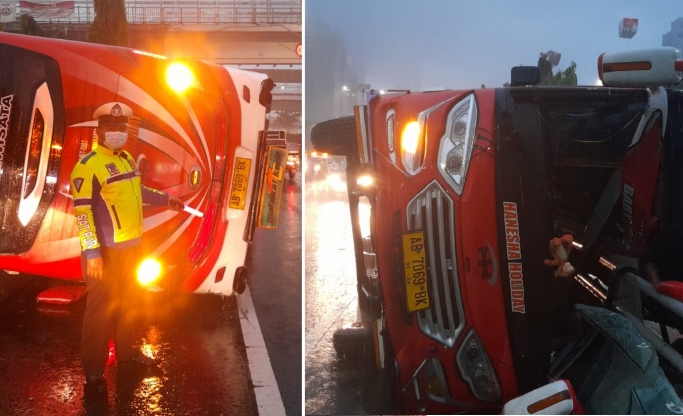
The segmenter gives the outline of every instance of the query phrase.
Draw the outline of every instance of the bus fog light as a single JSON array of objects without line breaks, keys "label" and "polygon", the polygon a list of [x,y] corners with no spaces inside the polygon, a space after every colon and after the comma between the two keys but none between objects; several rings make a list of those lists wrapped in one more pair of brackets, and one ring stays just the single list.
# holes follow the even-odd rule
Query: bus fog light
[{"label": "bus fog light", "polygon": [[157,260],[151,259],[145,259],[138,268],[137,273],[137,278],[139,283],[144,286],[147,286],[154,282],[158,280],[161,275],[161,264]]},{"label": "bus fog light", "polygon": [[427,380],[426,387],[428,392],[432,395],[439,398],[445,398],[446,396],[442,390],[442,387],[436,375],[437,374],[432,374]]}]

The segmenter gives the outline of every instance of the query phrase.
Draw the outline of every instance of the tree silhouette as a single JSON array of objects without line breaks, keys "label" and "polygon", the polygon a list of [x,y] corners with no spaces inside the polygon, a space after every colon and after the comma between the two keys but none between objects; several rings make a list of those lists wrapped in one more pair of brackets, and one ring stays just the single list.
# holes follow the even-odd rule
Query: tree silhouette
[{"label": "tree silhouette", "polygon": [[124,0],[94,0],[95,17],[92,24],[89,41],[95,43],[127,47],[129,44],[129,29],[125,13]]},{"label": "tree silhouette", "polygon": [[574,61],[571,61],[569,67],[563,71],[558,71],[554,76],[554,85],[576,85],[578,84],[576,72],[576,65]]},{"label": "tree silhouette", "polygon": [[287,130],[288,132],[297,131],[301,131],[301,113],[297,111],[271,111],[269,118],[270,120],[270,128],[276,130]]},{"label": "tree silhouette", "polygon": [[21,29],[20,33],[26,35],[35,36],[46,37],[46,33],[44,31],[37,23],[33,17],[26,14],[22,14],[20,18],[20,23]]},{"label": "tree silhouette", "polygon": [[540,72],[540,81],[539,85],[577,85],[576,66],[575,62],[571,61],[569,67],[563,71],[559,71],[553,75],[551,63],[547,59],[545,54],[541,52],[537,65]]}]

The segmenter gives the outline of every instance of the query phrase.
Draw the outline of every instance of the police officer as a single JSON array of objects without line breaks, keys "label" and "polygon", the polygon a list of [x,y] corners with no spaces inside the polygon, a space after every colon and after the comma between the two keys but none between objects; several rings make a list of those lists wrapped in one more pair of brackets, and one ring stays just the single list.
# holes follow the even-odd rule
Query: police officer
[{"label": "police officer", "polygon": [[81,159],[74,168],[71,175],[71,184],[82,252],[81,257],[81,266],[86,279],[88,294],[82,330],[81,350],[83,370],[86,378],[85,392],[103,393],[107,390],[103,375],[108,356],[108,335],[113,326],[119,368],[126,365],[143,366],[157,366],[157,360],[146,356],[134,348],[134,311],[140,291],[136,286],[135,271],[140,259],[139,248],[143,227],[142,203],[168,207],[177,211],[183,210],[183,202],[164,193],[141,185],[140,173],[131,155],[122,150],[128,138],[128,118],[134,115],[130,107],[120,102],[114,102],[101,105],[92,116],[98,120],[97,134],[99,146]]}]

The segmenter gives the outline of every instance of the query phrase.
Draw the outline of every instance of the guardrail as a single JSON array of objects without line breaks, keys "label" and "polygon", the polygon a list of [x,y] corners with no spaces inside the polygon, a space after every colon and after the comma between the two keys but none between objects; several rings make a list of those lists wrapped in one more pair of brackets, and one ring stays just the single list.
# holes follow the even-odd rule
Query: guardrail
[{"label": "guardrail", "polygon": [[[290,0],[228,1],[192,0],[176,1],[125,1],[125,8],[128,24],[216,24],[237,23],[263,25],[280,24],[302,24],[302,9],[301,0]],[[15,2],[15,13],[17,20],[24,12],[33,16],[38,23],[86,24],[92,22],[95,17],[93,1],[40,3],[33,10],[28,2]]]}]

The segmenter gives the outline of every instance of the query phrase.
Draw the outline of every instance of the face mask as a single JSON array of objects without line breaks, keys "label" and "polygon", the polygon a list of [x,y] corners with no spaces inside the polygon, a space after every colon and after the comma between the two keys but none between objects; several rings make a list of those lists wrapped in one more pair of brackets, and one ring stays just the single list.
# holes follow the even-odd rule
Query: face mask
[{"label": "face mask", "polygon": [[104,145],[109,148],[113,150],[117,150],[123,147],[127,141],[128,136],[128,132],[121,132],[118,131],[114,132],[105,132],[105,136]]}]

